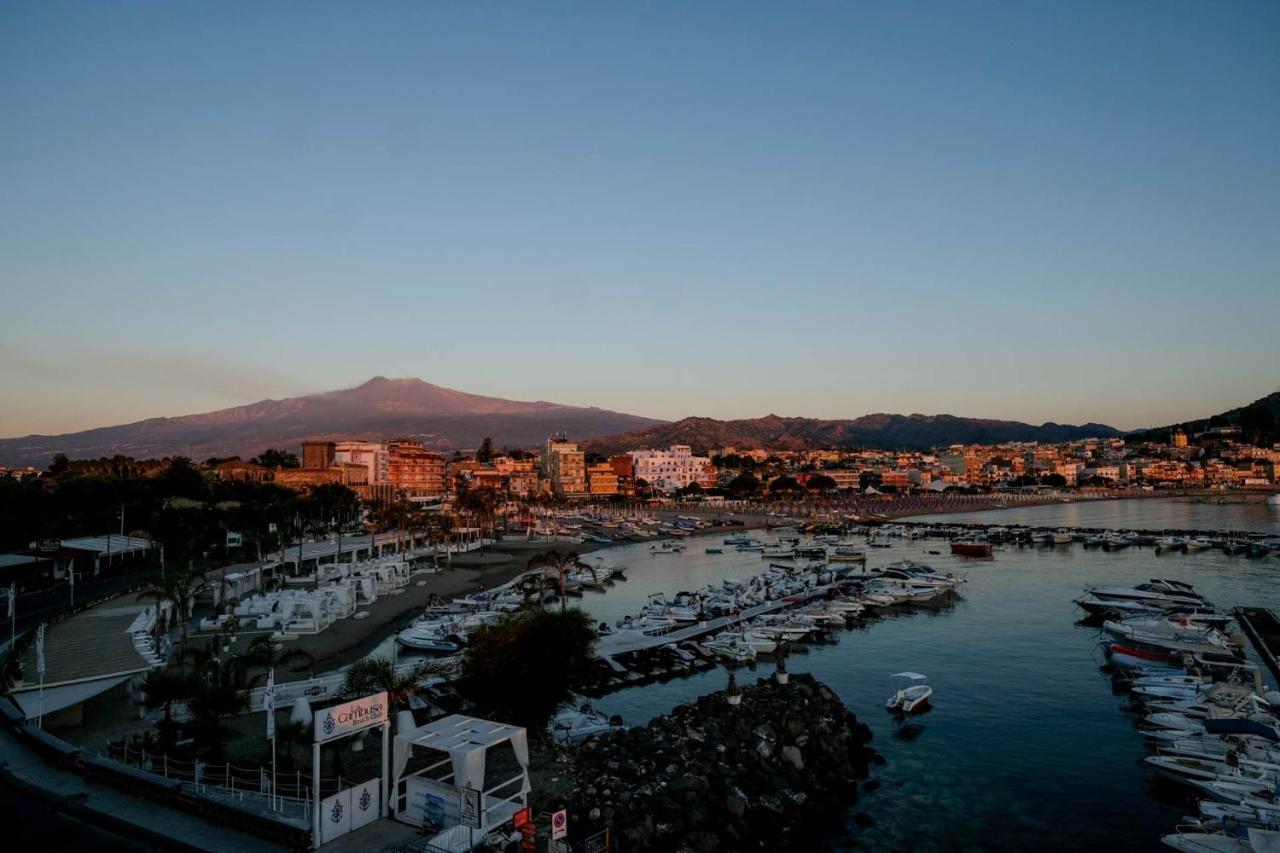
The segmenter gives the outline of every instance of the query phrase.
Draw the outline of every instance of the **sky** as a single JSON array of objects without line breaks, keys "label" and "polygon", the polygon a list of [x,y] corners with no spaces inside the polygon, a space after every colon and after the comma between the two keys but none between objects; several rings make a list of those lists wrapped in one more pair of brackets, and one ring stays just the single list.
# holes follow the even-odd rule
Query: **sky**
[{"label": "sky", "polygon": [[372,376],[414,377],[479,394],[590,405],[654,417],[854,416],[886,411],[1146,427],[1216,413],[1280,389],[1280,4],[1188,2],[488,3],[9,3],[0,7],[0,436],[55,433],[356,385]]}]

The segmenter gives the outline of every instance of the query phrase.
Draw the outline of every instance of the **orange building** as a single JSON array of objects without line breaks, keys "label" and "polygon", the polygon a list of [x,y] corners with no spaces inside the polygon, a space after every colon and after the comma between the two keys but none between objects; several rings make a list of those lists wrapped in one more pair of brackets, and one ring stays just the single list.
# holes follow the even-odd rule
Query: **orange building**
[{"label": "orange building", "polygon": [[425,449],[423,443],[406,439],[393,439],[388,444],[388,483],[395,491],[418,496],[439,496],[445,494],[445,459],[443,454]]}]

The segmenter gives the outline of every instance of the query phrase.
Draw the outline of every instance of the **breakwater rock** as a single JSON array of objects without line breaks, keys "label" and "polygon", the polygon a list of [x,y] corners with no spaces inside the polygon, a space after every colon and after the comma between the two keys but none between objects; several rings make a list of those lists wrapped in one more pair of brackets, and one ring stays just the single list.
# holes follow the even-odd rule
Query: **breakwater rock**
[{"label": "breakwater rock", "polygon": [[868,745],[872,735],[827,687],[806,674],[793,674],[786,686],[767,679],[743,691],[740,705],[729,705],[723,692],[711,694],[640,727],[588,741],[577,750],[573,763],[574,788],[568,799],[571,838],[583,838],[609,825],[615,849],[623,853],[703,851],[809,850],[840,826],[845,806],[856,800],[859,781],[880,758]]}]

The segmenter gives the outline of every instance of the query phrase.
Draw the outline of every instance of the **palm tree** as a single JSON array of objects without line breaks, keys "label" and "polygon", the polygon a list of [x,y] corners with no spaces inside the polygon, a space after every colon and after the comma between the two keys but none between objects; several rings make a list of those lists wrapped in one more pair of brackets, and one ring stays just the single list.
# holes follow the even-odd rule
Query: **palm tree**
[{"label": "palm tree", "polygon": [[195,599],[208,585],[207,577],[203,571],[189,569],[149,579],[143,591],[138,595],[138,601],[149,597],[154,599],[156,604],[156,627],[159,634],[161,608],[165,600],[171,601],[178,621],[180,633],[180,643],[185,646],[188,635],[188,623]]},{"label": "palm tree", "polygon": [[189,702],[188,707],[196,721],[197,730],[215,757],[221,757],[223,750],[223,721],[243,710],[248,704],[247,680],[243,660],[236,655],[223,660],[215,657],[206,665]]},{"label": "palm tree", "polygon": [[150,670],[144,678],[141,687],[144,694],[143,705],[148,708],[164,708],[164,719],[157,725],[160,735],[161,752],[166,752],[173,747],[176,741],[176,726],[172,716],[172,707],[174,703],[191,698],[196,688],[196,682],[189,674],[177,668]]},{"label": "palm tree", "polygon": [[272,638],[263,635],[254,639],[241,659],[245,665],[262,671],[252,679],[254,683],[263,678],[268,670],[287,669],[292,672],[300,672],[311,669],[314,663],[314,656],[303,650],[295,648],[286,649],[274,642]]},{"label": "palm tree", "polygon": [[418,691],[418,683],[427,677],[441,672],[441,666],[428,661],[422,661],[405,673],[397,673],[391,659],[384,657],[371,657],[358,661],[347,669],[340,693],[346,697],[356,697],[384,691],[388,693],[388,701],[392,709],[408,709],[409,697]]},{"label": "palm tree", "polygon": [[549,551],[542,554],[536,555],[530,559],[526,566],[526,572],[541,569],[546,576],[556,575],[558,581],[562,613],[566,607],[565,577],[569,572],[577,570],[591,570],[594,578],[594,570],[581,560],[580,556],[576,551],[563,555],[555,551]]}]

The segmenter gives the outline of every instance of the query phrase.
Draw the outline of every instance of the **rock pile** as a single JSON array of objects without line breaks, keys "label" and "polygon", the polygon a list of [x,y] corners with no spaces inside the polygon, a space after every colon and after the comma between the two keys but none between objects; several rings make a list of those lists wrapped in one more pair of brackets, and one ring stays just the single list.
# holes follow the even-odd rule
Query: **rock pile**
[{"label": "rock pile", "polygon": [[722,692],[711,694],[641,727],[586,742],[574,757],[574,789],[568,799],[570,838],[582,839],[609,825],[614,849],[623,853],[690,851],[808,850],[839,826],[846,805],[856,800],[858,780],[867,774],[869,763],[883,761],[868,745],[872,735],[828,688],[808,675],[795,674],[785,686],[766,679],[743,691],[741,703],[732,707]]}]

